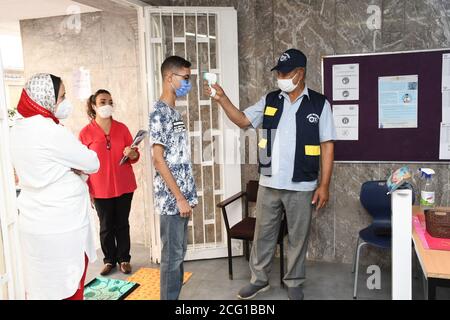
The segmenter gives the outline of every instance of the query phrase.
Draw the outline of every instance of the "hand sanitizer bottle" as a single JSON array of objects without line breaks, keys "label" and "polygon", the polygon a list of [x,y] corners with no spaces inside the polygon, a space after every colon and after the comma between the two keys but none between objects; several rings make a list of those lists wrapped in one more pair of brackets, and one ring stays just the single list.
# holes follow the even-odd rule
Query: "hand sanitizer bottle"
[{"label": "hand sanitizer bottle", "polygon": [[425,210],[434,208],[436,203],[436,197],[435,190],[434,181],[433,177],[435,174],[434,170],[426,168],[419,169],[422,174],[422,184],[420,196],[420,206],[422,210]]}]

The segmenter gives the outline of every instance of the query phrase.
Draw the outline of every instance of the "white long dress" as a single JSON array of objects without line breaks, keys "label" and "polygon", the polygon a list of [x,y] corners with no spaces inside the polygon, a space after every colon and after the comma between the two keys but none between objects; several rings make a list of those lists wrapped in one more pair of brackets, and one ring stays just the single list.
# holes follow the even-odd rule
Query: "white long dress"
[{"label": "white long dress", "polygon": [[100,164],[96,153],[87,148],[65,127],[55,124],[52,120],[39,115],[19,120],[11,130],[11,152],[12,160],[18,176],[21,190],[18,200],[20,235],[25,276],[26,298],[32,300],[58,300],[70,297],[76,292],[85,268],[85,253],[91,262],[96,261],[96,254],[90,212],[90,200],[88,188],[84,178],[72,172],[72,168],[80,170],[88,174],[97,172]]}]

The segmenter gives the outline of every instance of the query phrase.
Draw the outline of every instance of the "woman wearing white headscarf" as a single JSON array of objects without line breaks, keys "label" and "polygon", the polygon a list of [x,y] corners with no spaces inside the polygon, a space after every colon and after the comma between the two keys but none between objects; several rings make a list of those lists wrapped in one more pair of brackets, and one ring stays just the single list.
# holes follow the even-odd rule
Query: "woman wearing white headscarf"
[{"label": "woman wearing white headscarf", "polygon": [[59,119],[68,118],[72,108],[65,96],[65,88],[60,78],[49,74],[37,74],[30,78],[26,84],[18,105],[18,111],[24,118],[17,121],[11,132],[11,151],[13,164],[18,175],[21,192],[18,200],[19,222],[27,299],[61,299],[82,300],[84,281],[88,261],[95,262],[96,256],[89,214],[90,198],[84,174],[96,173],[99,168],[99,162],[96,153],[87,148],[67,129],[59,124]]}]

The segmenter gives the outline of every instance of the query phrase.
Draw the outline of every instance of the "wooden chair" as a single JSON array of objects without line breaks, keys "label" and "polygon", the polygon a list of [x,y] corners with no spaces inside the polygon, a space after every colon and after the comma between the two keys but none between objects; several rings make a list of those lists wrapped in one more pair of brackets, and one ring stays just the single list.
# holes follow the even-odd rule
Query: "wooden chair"
[{"label": "wooden chair", "polygon": [[[225,224],[227,236],[228,255],[229,273],[229,279],[233,280],[232,250],[231,239],[238,239],[244,241],[244,254],[247,260],[249,260],[250,252],[249,242],[253,241],[255,229],[256,219],[257,218],[249,217],[249,203],[256,203],[259,184],[259,181],[249,181],[246,187],[246,191],[240,192],[225,200],[216,205],[221,208],[223,217]],[[236,201],[242,198],[244,199],[244,216],[242,220],[231,227],[230,226],[227,214],[226,207]],[[282,287],[284,287],[283,279],[284,277],[284,254],[283,241],[284,237],[287,233],[287,226],[285,216],[283,213],[283,218],[280,226],[280,230],[278,238],[278,243],[280,247],[280,282]]]}]

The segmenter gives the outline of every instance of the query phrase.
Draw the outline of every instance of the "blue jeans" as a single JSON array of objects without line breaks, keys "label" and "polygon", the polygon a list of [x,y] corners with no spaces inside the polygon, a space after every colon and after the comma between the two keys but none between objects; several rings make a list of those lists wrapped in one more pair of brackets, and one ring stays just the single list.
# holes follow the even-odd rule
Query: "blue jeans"
[{"label": "blue jeans", "polygon": [[187,248],[187,231],[189,219],[180,217],[180,215],[160,215],[160,222],[161,251],[160,278],[160,300],[178,300],[183,283],[184,272],[183,263]]}]

